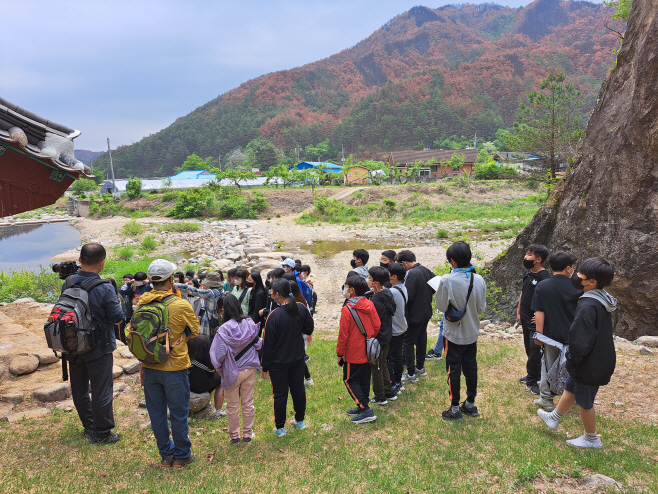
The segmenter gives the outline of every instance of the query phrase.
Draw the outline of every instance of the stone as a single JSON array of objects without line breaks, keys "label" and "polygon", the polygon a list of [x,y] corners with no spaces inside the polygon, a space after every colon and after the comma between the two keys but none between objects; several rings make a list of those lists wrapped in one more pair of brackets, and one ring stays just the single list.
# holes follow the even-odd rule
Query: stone
[{"label": "stone", "polygon": [[206,392],[206,393],[197,394],[197,393],[190,392],[190,398],[189,405],[190,413],[198,412],[202,410],[207,407],[210,402],[210,394]]},{"label": "stone", "polygon": [[34,391],[34,397],[40,401],[44,402],[63,401],[67,399],[71,396],[71,389],[67,383],[57,383],[55,384],[49,384]]},{"label": "stone", "polygon": [[259,246],[246,246],[244,249],[245,254],[250,255],[248,254],[261,253],[268,252],[269,249]]},{"label": "stone", "polygon": [[36,302],[33,298],[29,298],[21,298],[13,301],[12,303],[15,304],[28,303],[32,303]]},{"label": "stone", "polygon": [[138,372],[140,367],[140,361],[136,359],[132,359],[134,360],[122,366],[123,371],[127,374],[132,374]]},{"label": "stone", "polygon": [[484,329],[487,325],[491,324],[491,321],[487,319],[488,320],[484,320],[480,321],[480,329]]},{"label": "stone", "polygon": [[221,260],[216,260],[211,262],[210,267],[216,270],[220,270],[233,264],[231,260],[225,259],[219,259]]},{"label": "stone", "polygon": [[127,346],[121,341],[119,340],[116,340],[116,344],[117,348],[123,348]]},{"label": "stone", "polygon": [[218,420],[215,408],[213,404],[209,403],[206,407],[199,411],[193,414],[193,418],[199,420],[213,420],[211,421]]},{"label": "stone", "polygon": [[641,345],[652,348],[658,348],[658,336],[641,336],[633,342],[634,344]]},{"label": "stone", "polygon": [[112,371],[113,379],[117,379],[119,377],[123,374],[123,370],[122,367],[115,365],[114,365],[112,369]]},{"label": "stone", "polygon": [[7,393],[3,394],[0,398],[1,401],[15,404],[20,403],[22,402],[24,398],[23,392],[18,391],[20,392],[15,392]]},{"label": "stone", "polygon": [[595,474],[590,476],[586,478],[585,484],[589,487],[612,487],[617,490],[621,490],[624,486],[622,484],[610,477],[600,474]]},{"label": "stone", "polygon": [[0,379],[1,377],[4,373],[6,369],[7,368],[3,365],[0,365]]},{"label": "stone", "polygon": [[57,408],[63,411],[72,412],[75,408],[75,404],[74,406],[73,400],[66,400],[56,405],[56,409]]},{"label": "stone", "polygon": [[[292,254],[288,252],[263,252],[258,254],[259,260],[270,259],[280,261],[284,260],[286,258],[293,258]],[[517,298],[518,300],[518,295]]]},{"label": "stone", "polygon": [[654,353],[653,351],[648,348],[644,346],[640,346],[639,349],[639,353],[643,355],[653,355]]},{"label": "stone", "polygon": [[131,359],[131,360],[135,358],[135,357],[129,349],[125,348],[124,348],[119,351],[121,358]]},{"label": "stone", "polygon": [[10,363],[9,367],[9,371],[14,375],[19,375],[28,374],[34,372],[38,368],[39,364],[39,360],[36,356],[32,355],[24,356],[15,357]]},{"label": "stone", "polygon": [[230,260],[231,262],[235,262],[239,261],[242,257],[239,253],[235,252],[226,255],[226,259]]},{"label": "stone", "polygon": [[45,365],[54,363],[59,362],[60,359],[56,356],[52,349],[47,349],[39,350],[33,353],[39,360],[39,365]]},{"label": "stone", "polygon": [[2,420],[11,423],[17,422],[23,419],[30,419],[39,418],[50,414],[50,409],[46,408],[36,408],[38,409],[27,410],[29,411],[20,412],[8,415],[0,420]]}]

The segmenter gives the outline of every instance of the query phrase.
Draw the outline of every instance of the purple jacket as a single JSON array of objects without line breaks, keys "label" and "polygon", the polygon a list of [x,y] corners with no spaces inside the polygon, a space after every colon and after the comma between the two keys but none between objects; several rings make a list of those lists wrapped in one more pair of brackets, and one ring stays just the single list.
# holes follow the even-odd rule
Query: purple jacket
[{"label": "purple jacket", "polygon": [[262,338],[246,352],[239,362],[235,362],[235,356],[241,352],[258,334],[259,326],[247,317],[239,323],[232,319],[220,326],[213,340],[210,350],[210,358],[213,365],[222,375],[222,381],[221,386],[224,390],[232,387],[236,384],[239,371],[250,368],[260,368],[260,363],[257,352],[262,346],[263,342]]}]

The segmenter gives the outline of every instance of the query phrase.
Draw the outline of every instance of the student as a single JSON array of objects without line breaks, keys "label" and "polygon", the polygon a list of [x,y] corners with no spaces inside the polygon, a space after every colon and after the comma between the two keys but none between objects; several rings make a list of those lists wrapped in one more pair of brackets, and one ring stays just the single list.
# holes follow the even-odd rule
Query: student
[{"label": "student", "polygon": [[574,319],[568,334],[567,369],[570,375],[565,385],[565,391],[556,408],[550,413],[539,408],[538,414],[551,429],[557,430],[560,418],[576,403],[579,407],[580,416],[584,426],[584,434],[577,438],[565,441],[571,446],[579,448],[602,448],[602,443],[596,432],[596,414],[594,408],[594,403],[599,387],[608,384],[616,366],[616,355],[613,337],[611,314],[616,308],[616,299],[605,291],[604,287],[610,285],[614,277],[614,270],[607,261],[599,256],[582,261],[577,274],[578,280],[574,279],[576,284],[580,283],[584,291],[578,302]]},{"label": "student", "polygon": [[262,345],[262,339],[258,337],[259,327],[251,318],[243,314],[241,305],[234,294],[226,294],[223,298],[221,313],[223,323],[219,328],[213,342],[210,352],[213,365],[222,376],[222,387],[224,391],[227,403],[228,425],[231,443],[236,444],[240,442],[240,430],[239,409],[241,405],[243,422],[242,431],[242,441],[249,444],[254,438],[253,428],[255,416],[254,395],[256,370],[260,367],[258,352]]},{"label": "student", "polygon": [[130,285],[134,279],[134,275],[128,273],[123,275],[122,283],[123,283],[122,287],[120,288],[119,292],[123,300],[124,314],[125,321],[129,321],[132,317],[133,312],[131,294],[131,289]]},{"label": "student", "polygon": [[536,331],[536,327],[533,321],[534,317],[534,312],[531,307],[535,289],[538,283],[550,277],[550,273],[541,265],[548,259],[548,251],[545,246],[538,244],[531,244],[526,249],[523,264],[526,269],[522,281],[522,290],[519,298],[516,321],[522,325],[525,350],[527,357],[526,376],[520,379],[533,394],[539,395],[539,382],[541,375],[541,347],[535,343],[532,337]]},{"label": "student", "polygon": [[233,289],[233,281],[237,271],[237,268],[232,268],[228,270],[227,274],[227,278],[225,282],[223,287],[225,292],[227,293],[231,293]]},{"label": "student", "polygon": [[347,410],[347,415],[352,417],[351,421],[356,424],[366,423],[375,421],[377,417],[369,406],[369,398],[371,374],[371,370],[366,351],[366,338],[358,328],[355,320],[348,307],[354,309],[359,316],[368,338],[375,338],[379,332],[381,324],[374,304],[363,295],[368,291],[367,282],[359,275],[354,274],[347,279],[343,290],[347,300],[346,304],[342,307],[336,352],[338,365],[343,367],[343,380],[350,395],[356,403],[357,407]]},{"label": "student", "polygon": [[266,308],[269,297],[268,293],[263,283],[260,273],[256,271],[252,271],[247,278],[247,284],[251,287],[252,291],[249,306],[249,316],[259,327],[259,335],[262,334],[262,330],[264,326],[265,320],[260,314],[261,310]]},{"label": "student", "polygon": [[[300,290],[306,302],[307,308],[311,305],[313,297],[313,291],[311,285],[308,284],[301,275],[301,265],[298,265],[292,272],[295,276]],[[310,266],[309,268],[308,268],[310,273]]]},{"label": "student", "polygon": [[272,297],[277,299],[279,307],[271,312],[265,324],[262,362],[263,378],[271,380],[274,403],[275,425],[273,432],[278,438],[286,435],[285,425],[288,394],[289,390],[296,416],[290,423],[296,429],[305,429],[306,396],[304,382],[304,343],[303,334],[309,335],[313,334],[314,324],[313,319],[304,305],[296,302],[290,291],[291,284],[288,280],[278,279],[272,282]]},{"label": "student", "polygon": [[198,279],[195,274],[195,271],[191,270],[187,270],[189,271],[186,271],[185,276],[191,279]]},{"label": "student", "polygon": [[307,284],[310,288],[312,292],[311,299],[309,303],[309,309],[312,315],[315,313],[315,308],[317,304],[317,294],[314,289],[312,280],[309,278],[311,273],[311,269],[309,265],[302,265],[300,269],[299,278]]},{"label": "student", "polygon": [[353,270],[348,274],[348,276],[353,273],[360,276],[367,282],[369,271],[368,273],[367,263],[369,259],[369,254],[367,250],[362,249],[358,249],[353,251],[353,257],[350,263]]},{"label": "student", "polygon": [[[560,343],[567,345],[570,327],[573,321],[578,300],[583,293],[582,289],[576,288],[571,279],[575,271],[574,266],[576,259],[570,252],[558,251],[548,257],[549,265],[553,272],[553,276],[538,283],[535,288],[531,309],[535,311],[535,317],[536,331]],[[539,388],[541,396],[534,401],[535,405],[547,411],[552,411],[555,407],[553,401],[555,395],[551,392],[548,380],[548,372],[560,354],[560,350],[556,347],[534,340],[538,345],[542,346],[542,356]]]},{"label": "student", "polygon": [[271,288],[271,284],[274,280],[279,279],[285,274],[284,270],[280,268],[276,268],[268,273],[267,278],[266,287],[268,291],[268,299],[267,304],[265,308],[260,310],[259,313],[260,317],[266,322],[267,318],[272,311],[279,307],[278,302],[270,296],[272,295]]},{"label": "student", "polygon": [[286,258],[285,260],[279,262],[279,263],[284,271],[284,273],[291,273],[294,271],[295,267],[295,262],[294,260],[290,258]]},{"label": "student", "polygon": [[401,250],[397,256],[397,260],[405,266],[407,272],[404,284],[408,294],[406,311],[408,328],[405,334],[404,356],[407,369],[402,379],[411,384],[418,383],[418,376],[423,377],[427,375],[424,366],[427,350],[427,326],[432,315],[432,297],[435,291],[426,283],[435,276],[431,271],[417,262],[415,254],[409,250]]},{"label": "student", "polygon": [[218,417],[226,417],[227,415],[222,409],[224,398],[224,393],[221,387],[221,375],[217,372],[212,363],[210,356],[211,341],[206,335],[200,335],[187,341],[188,351],[191,363],[189,373],[190,391],[199,394],[207,392],[213,394],[214,391],[213,402]]},{"label": "student", "polygon": [[134,280],[127,286],[122,287],[122,291],[125,287],[126,295],[130,298],[131,302],[133,312],[138,303],[139,299],[143,294],[151,291],[152,287],[148,280],[148,275],[144,272],[136,272],[134,276]]},{"label": "student", "polygon": [[[388,270],[388,269],[393,262],[395,262],[396,254],[395,250],[387,250],[382,253],[380,259],[380,266]],[[386,281],[385,287],[391,289],[391,283]]]},{"label": "student", "polygon": [[243,268],[238,268],[233,278],[233,288],[232,292],[238,299],[245,315],[249,313],[249,304],[250,302],[252,289],[247,286],[247,279],[249,275],[248,271]]},{"label": "student", "polygon": [[185,283],[184,278],[185,280],[185,276],[183,272],[181,272],[179,271],[174,274],[176,283]]},{"label": "student", "polygon": [[389,373],[392,383],[392,391],[396,396],[401,392],[402,388],[401,379],[403,371],[403,353],[404,335],[407,330],[406,314],[405,314],[408,297],[406,288],[403,283],[406,273],[406,268],[401,263],[396,262],[389,264],[389,279],[392,286],[391,290],[396,306],[396,310],[392,320],[392,336],[389,345],[388,362],[387,362]]},{"label": "student", "polygon": [[389,351],[389,346],[392,336],[392,319],[396,311],[396,305],[391,291],[383,285],[389,281],[389,274],[385,267],[378,266],[369,268],[368,286],[374,293],[371,299],[380,320],[380,329],[376,337],[380,344],[381,349],[380,358],[377,364],[371,364],[372,383],[374,398],[370,401],[384,407],[390,401],[396,400],[397,396],[393,391],[387,363],[387,358]]},{"label": "student", "polygon": [[221,278],[217,272],[209,272],[206,276],[198,289],[188,284],[176,284],[175,287],[182,292],[186,293],[190,296],[194,296],[199,297],[199,303],[195,305],[199,312],[194,311],[200,322],[200,334],[207,336],[211,342],[214,337],[215,332],[219,326],[217,306],[217,300],[223,295],[222,282]]},{"label": "student", "polygon": [[[469,244],[461,240],[452,244],[446,251],[446,258],[452,268],[452,273],[443,277],[436,293],[436,308],[446,314],[444,321],[444,340],[446,367],[451,405],[442,415],[443,420],[463,421],[463,413],[475,417],[479,414],[474,402],[477,392],[477,340],[479,333],[479,314],[486,309],[486,286],[483,278],[475,273],[475,269],[471,264],[472,255]],[[460,381],[462,372],[465,378],[467,388],[466,399],[460,406]],[[466,312],[459,321],[450,321],[451,314],[448,310],[450,306],[457,310]]]}]

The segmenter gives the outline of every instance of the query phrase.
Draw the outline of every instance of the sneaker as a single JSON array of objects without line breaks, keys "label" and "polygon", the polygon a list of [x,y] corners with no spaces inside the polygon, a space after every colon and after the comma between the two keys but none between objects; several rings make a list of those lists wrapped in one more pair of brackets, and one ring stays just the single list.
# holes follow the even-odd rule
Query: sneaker
[{"label": "sneaker", "polygon": [[196,461],[196,456],[193,454],[189,454],[191,455],[186,458],[175,458],[173,462],[173,468],[182,468],[186,465],[188,465]]},{"label": "sneaker", "polygon": [[82,435],[83,438],[89,440],[91,440],[92,434],[92,430],[88,429],[84,429]]},{"label": "sneaker", "polygon": [[215,411],[218,418],[222,418],[227,417],[227,413],[224,411],[220,409]]},{"label": "sneaker", "polygon": [[142,408],[146,408],[146,403],[145,399],[140,399],[138,402],[138,406]]},{"label": "sneaker", "polygon": [[408,372],[405,372],[402,377],[402,381],[407,383],[410,384],[417,384],[418,382],[418,377],[415,375],[409,375]]},{"label": "sneaker", "polygon": [[519,379],[519,381],[520,383],[525,384],[528,382],[529,378],[530,377],[526,376]]},{"label": "sneaker", "polygon": [[593,441],[587,438],[585,434],[577,438],[565,441],[566,443],[573,447],[580,448],[589,448],[598,449],[602,448],[602,443],[599,437],[598,437]]},{"label": "sneaker", "polygon": [[526,385],[526,389],[530,391],[533,395],[538,395],[540,394],[540,390],[538,385],[536,384],[532,384],[534,385]]},{"label": "sneaker", "polygon": [[304,362],[307,363],[310,361],[310,356],[306,354],[305,354],[304,358]]},{"label": "sneaker", "polygon": [[361,409],[359,407],[355,407],[346,411],[347,415],[354,416],[355,416],[361,413]]},{"label": "sneaker", "polygon": [[386,398],[385,398],[382,400],[378,400],[375,398],[371,398],[370,401],[370,403],[375,403],[381,406],[384,406],[388,404],[388,402]]},{"label": "sneaker", "polygon": [[394,401],[398,399],[397,394],[394,392],[393,392],[389,394],[385,394],[385,396],[387,401]]},{"label": "sneaker", "polygon": [[453,413],[452,406],[445,411],[442,412],[442,417],[444,420],[453,421],[463,421],[463,416],[462,412],[459,410]]},{"label": "sneaker", "polygon": [[415,375],[419,377],[426,377],[427,375],[427,374],[424,368],[418,368],[416,369],[416,373]]},{"label": "sneaker", "polygon": [[173,456],[171,455],[166,457],[161,457],[161,462],[160,464],[161,468],[171,468],[173,464],[174,460]]},{"label": "sneaker", "polygon": [[274,428],[272,432],[275,435],[278,437],[282,437],[286,435],[286,433],[285,428]]},{"label": "sneaker", "polygon": [[375,421],[377,417],[376,416],[373,410],[369,408],[369,409],[364,410],[358,415],[353,417],[351,420],[353,423],[358,424],[366,423]]},{"label": "sneaker", "polygon": [[231,444],[239,444],[240,442],[240,438],[232,438],[230,441]]},{"label": "sneaker", "polygon": [[290,422],[291,425],[296,428],[302,430],[306,428],[305,422],[303,421],[299,421],[299,422],[294,419],[293,418]]},{"label": "sneaker", "polygon": [[89,441],[92,444],[112,444],[116,443],[123,437],[119,434],[110,432],[108,435],[98,438],[90,438]]},{"label": "sneaker", "polygon": [[477,408],[474,404],[472,405],[467,403],[467,401],[464,401],[460,406],[460,411],[464,414],[468,415],[472,417],[478,417],[479,413]]},{"label": "sneaker", "polygon": [[304,385],[306,386],[310,386],[314,385],[314,382],[312,378],[308,378],[310,379],[304,379]]},{"label": "sneaker", "polygon": [[554,419],[551,412],[548,412],[541,408],[536,411],[540,417],[548,427],[554,431],[557,431],[559,423],[558,420]]},{"label": "sneaker", "polygon": [[251,435],[247,437],[243,437],[242,439],[243,443],[250,443],[256,437],[255,433],[251,432],[253,433]]},{"label": "sneaker", "polygon": [[542,408],[548,412],[552,412],[555,408],[555,404],[554,406],[553,400],[549,400],[542,398],[544,397],[540,397],[533,401],[535,406]]},{"label": "sneaker", "polygon": [[[392,386],[392,394],[396,396],[400,394],[401,394],[402,388],[401,384],[399,383],[393,383]],[[387,394],[387,399],[389,398]]]},{"label": "sneaker", "polygon": [[438,360],[442,359],[442,357],[440,353],[436,353],[432,348],[427,354],[425,358],[427,360]]}]

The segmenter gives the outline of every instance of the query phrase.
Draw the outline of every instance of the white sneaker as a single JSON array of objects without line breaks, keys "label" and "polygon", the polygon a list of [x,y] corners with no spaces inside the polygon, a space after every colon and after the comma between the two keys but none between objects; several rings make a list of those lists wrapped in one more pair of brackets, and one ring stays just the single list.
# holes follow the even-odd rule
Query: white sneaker
[{"label": "white sneaker", "polygon": [[314,385],[314,382],[312,378],[308,378],[310,379],[304,379],[304,385],[306,386],[310,386]]},{"label": "white sneaker", "polygon": [[427,374],[424,368],[417,368],[416,371],[416,376],[422,377],[426,377],[427,375]]},{"label": "white sneaker", "polygon": [[540,397],[533,401],[535,406],[542,408],[548,412],[552,412],[555,408],[555,404],[554,406],[553,400],[549,400],[542,398],[544,397]]},{"label": "white sneaker", "polygon": [[549,428],[555,431],[558,429],[559,421],[554,419],[551,412],[548,412],[540,408],[536,411],[540,417]]},{"label": "white sneaker", "polygon": [[566,443],[573,447],[580,448],[589,448],[598,449],[602,448],[602,442],[598,436],[595,441],[588,440],[585,434],[580,437],[566,441]]},{"label": "white sneaker", "polygon": [[227,413],[220,409],[215,411],[218,418],[222,418],[227,417]]}]

